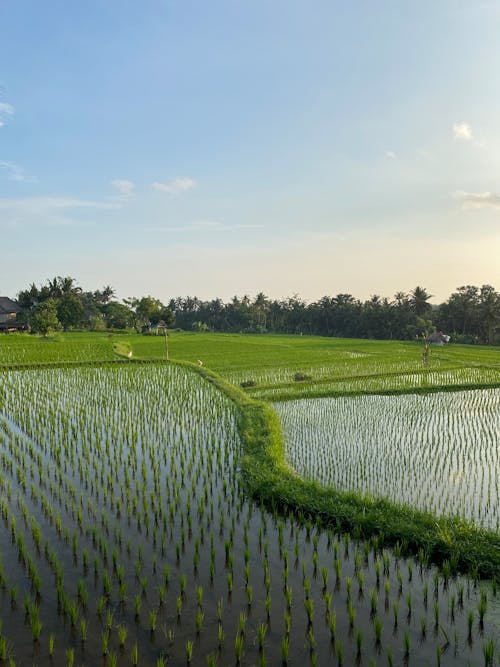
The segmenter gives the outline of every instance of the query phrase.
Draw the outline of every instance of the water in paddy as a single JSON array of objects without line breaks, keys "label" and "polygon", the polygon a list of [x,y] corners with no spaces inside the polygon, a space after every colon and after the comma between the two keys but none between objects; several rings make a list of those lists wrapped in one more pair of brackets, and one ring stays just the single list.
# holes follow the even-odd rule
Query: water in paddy
[{"label": "water in paddy", "polygon": [[313,518],[280,516],[248,501],[238,483],[237,464],[240,448],[233,406],[206,381],[172,366],[30,371],[5,373],[0,391],[0,512],[2,516],[0,588],[0,656],[11,656],[17,665],[137,665],[186,664],[191,653],[191,665],[249,665],[308,664],[428,664],[483,665],[483,646],[498,633],[500,612],[494,589],[457,577],[445,582],[431,566],[398,556],[377,543],[359,543],[337,532],[317,529]]},{"label": "water in paddy", "polygon": [[286,438],[287,457],[293,468],[303,476],[343,490],[354,490],[404,503],[442,515],[458,515],[490,529],[499,530],[500,522],[500,389],[448,392],[424,395],[380,396],[375,395],[345,398],[326,398],[278,403],[275,407],[281,418]]}]

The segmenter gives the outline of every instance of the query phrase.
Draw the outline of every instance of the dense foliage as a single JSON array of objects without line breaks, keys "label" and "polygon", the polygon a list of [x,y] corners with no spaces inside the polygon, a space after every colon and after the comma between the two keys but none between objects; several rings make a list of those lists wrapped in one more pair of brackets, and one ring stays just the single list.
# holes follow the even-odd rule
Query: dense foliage
[{"label": "dense foliage", "polygon": [[[71,277],[57,277],[38,288],[34,284],[19,293],[18,300],[24,311],[23,316],[35,332],[44,333],[48,329],[64,328],[119,329],[150,327],[162,322],[169,326],[174,325],[185,330],[257,333],[300,333],[326,336],[407,340],[424,337],[437,329],[452,335],[454,342],[481,343],[500,343],[500,295],[490,284],[479,287],[469,285],[460,287],[441,305],[435,306],[428,303],[431,296],[425,288],[418,286],[408,293],[399,292],[391,299],[375,295],[364,302],[347,293],[327,296],[308,304],[296,295],[286,299],[270,299],[263,293],[256,294],[255,298],[234,296],[228,303],[219,298],[203,301],[196,297],[174,298],[166,305],[151,296],[127,299],[120,303],[114,299],[114,290],[108,286],[94,292],[83,291]],[[47,300],[51,304],[49,309],[44,304]]]},{"label": "dense foliage", "polygon": [[455,341],[490,343],[498,342],[500,325],[500,294],[490,285],[479,287],[470,286],[460,287],[441,306],[434,306],[429,303],[431,296],[424,288],[418,286],[409,293],[398,292],[392,300],[375,295],[363,302],[348,294],[326,296],[309,304],[296,295],[284,300],[269,299],[261,292],[253,300],[246,296],[242,298],[236,296],[226,304],[219,299],[204,301],[194,298],[176,299],[170,300],[169,307],[175,315],[177,326],[187,329],[247,332],[301,333],[317,335],[343,337],[409,340],[424,336],[437,329],[452,334]]},{"label": "dense foliage", "polygon": [[94,330],[140,328],[155,325],[161,322],[168,326],[174,322],[173,313],[160,301],[150,296],[128,299],[121,303],[113,299],[115,293],[112,287],[108,286],[94,292],[84,291],[77,284],[74,278],[58,276],[39,287],[33,284],[26,290],[19,292],[18,301],[23,310],[21,318],[29,324],[33,332],[45,334],[62,328],[65,330],[84,327]]}]

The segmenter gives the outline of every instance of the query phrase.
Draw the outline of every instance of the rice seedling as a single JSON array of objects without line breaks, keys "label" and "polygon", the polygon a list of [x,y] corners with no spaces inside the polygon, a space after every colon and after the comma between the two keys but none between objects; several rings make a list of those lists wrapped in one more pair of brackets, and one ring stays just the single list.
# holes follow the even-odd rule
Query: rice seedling
[{"label": "rice seedling", "polygon": [[139,617],[142,605],[142,600],[140,595],[137,593],[134,597],[134,610],[136,619],[140,618]]},{"label": "rice seedling", "polygon": [[224,644],[225,638],[225,634],[223,630],[223,627],[219,622],[218,627],[218,646],[219,650],[221,649]]},{"label": "rice seedling", "polygon": [[235,638],[234,647],[235,660],[237,665],[241,664],[241,662],[243,655],[244,644],[244,640],[242,635],[238,633]]},{"label": "rice seedling", "polygon": [[282,638],[281,643],[281,660],[283,665],[288,665],[289,653],[289,639],[288,635],[287,635]]},{"label": "rice seedling", "polygon": [[337,640],[335,646],[338,666],[341,667],[344,663],[344,654],[342,642],[339,640]]},{"label": "rice seedling", "polygon": [[379,616],[375,616],[373,625],[374,625],[375,640],[376,646],[380,646],[381,642],[382,632],[383,626],[381,618]]},{"label": "rice seedling", "polygon": [[495,646],[494,640],[490,639],[485,642],[482,647],[484,659],[484,667],[493,667],[494,664]]},{"label": "rice seedling", "polygon": [[125,647],[126,640],[128,635],[128,630],[126,626],[122,624],[117,625],[117,630],[119,645],[119,646],[122,651]]},{"label": "rice seedling", "polygon": [[133,667],[137,667],[139,662],[138,646],[137,642],[135,642],[132,648],[131,655],[131,662],[133,666]]},{"label": "rice seedling", "polygon": [[83,617],[80,621],[80,638],[83,645],[86,642],[87,638],[87,633],[88,629],[87,624],[87,620]]},{"label": "rice seedling", "polygon": [[363,640],[363,636],[360,630],[359,629],[355,631],[356,650],[356,654],[358,659],[361,657]]},{"label": "rice seedling", "polygon": [[196,632],[198,636],[201,632],[202,628],[204,619],[204,613],[200,610],[202,609],[198,609],[196,613],[195,620]]},{"label": "rice seedling", "polygon": [[7,658],[7,641],[5,637],[1,635],[0,636],[0,660],[5,661]]},{"label": "rice seedling", "polygon": [[109,629],[108,631],[107,627],[105,631],[101,633],[102,654],[105,658],[108,655],[109,651]]},{"label": "rice seedling", "polygon": [[405,657],[407,658],[409,657],[411,644],[409,632],[405,631],[403,639],[404,653]]},{"label": "rice seedling", "polygon": [[355,609],[352,601],[350,599],[348,602],[347,609],[350,629],[353,629],[356,615]]}]

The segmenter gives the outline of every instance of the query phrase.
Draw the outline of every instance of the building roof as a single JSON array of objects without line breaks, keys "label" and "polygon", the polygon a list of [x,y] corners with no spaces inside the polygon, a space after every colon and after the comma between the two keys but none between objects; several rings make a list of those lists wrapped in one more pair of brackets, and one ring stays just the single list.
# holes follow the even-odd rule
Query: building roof
[{"label": "building roof", "polygon": [[18,313],[22,312],[22,309],[17,302],[14,301],[7,297],[0,297],[0,314],[11,313]]},{"label": "building roof", "polygon": [[445,335],[441,332],[434,332],[427,337],[427,342],[447,342]]}]

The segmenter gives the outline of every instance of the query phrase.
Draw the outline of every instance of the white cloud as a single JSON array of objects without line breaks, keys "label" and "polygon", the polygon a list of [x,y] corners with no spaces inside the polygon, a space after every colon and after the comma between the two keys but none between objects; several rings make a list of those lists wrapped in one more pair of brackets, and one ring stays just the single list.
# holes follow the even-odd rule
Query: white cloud
[{"label": "white cloud", "polygon": [[13,116],[15,111],[13,106],[7,103],[4,103],[0,102],[0,127],[2,127],[5,123],[5,119],[9,116]]},{"label": "white cloud", "polygon": [[204,232],[216,232],[249,229],[260,229],[265,225],[259,224],[230,224],[219,221],[209,220],[195,220],[182,225],[177,225],[158,227],[152,227],[148,228],[149,231],[160,232],[184,232],[195,231]]},{"label": "white cloud", "polygon": [[133,194],[135,187],[135,183],[129,180],[121,179],[114,179],[111,184],[121,195],[126,196],[130,196]]},{"label": "white cloud", "polygon": [[36,182],[36,179],[28,176],[23,168],[15,163],[7,161],[0,161],[0,177],[2,174],[6,178],[13,181],[24,182]]},{"label": "white cloud", "polygon": [[471,127],[467,122],[463,122],[453,124],[453,134],[455,139],[467,141],[472,141],[474,138]]},{"label": "white cloud", "polygon": [[393,151],[387,150],[389,151],[385,151],[385,157],[389,159],[396,159],[397,156],[396,155]]},{"label": "white cloud", "polygon": [[110,210],[122,208],[119,203],[112,203],[63,197],[27,197],[25,198],[0,198],[0,227],[37,226],[71,226],[89,224],[73,216],[80,210]]},{"label": "white cloud", "polygon": [[194,188],[196,184],[194,180],[188,177],[184,177],[182,178],[178,178],[169,183],[154,182],[151,187],[157,191],[164,192],[171,195],[177,195],[187,191]]},{"label": "white cloud", "polygon": [[462,209],[480,209],[489,208],[500,209],[500,194],[490,193],[492,192],[471,193],[463,191],[459,191],[455,193],[454,197],[462,202]]}]

